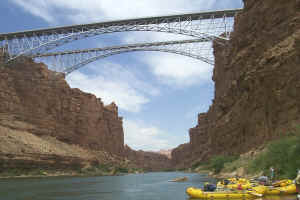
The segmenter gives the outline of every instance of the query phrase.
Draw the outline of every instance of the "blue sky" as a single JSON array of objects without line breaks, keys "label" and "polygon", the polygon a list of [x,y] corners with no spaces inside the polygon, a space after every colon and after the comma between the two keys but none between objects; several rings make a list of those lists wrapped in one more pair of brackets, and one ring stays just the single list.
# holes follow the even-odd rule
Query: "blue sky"
[{"label": "blue sky", "polygon": [[[99,97],[107,104],[113,101],[119,106],[119,115],[123,116],[125,143],[137,150],[156,150],[173,148],[183,143],[189,142],[188,130],[196,125],[198,112],[206,112],[211,104],[214,94],[214,86],[211,79],[213,67],[198,60],[186,57],[166,53],[140,52],[117,55],[100,60],[90,64],[81,69],[70,74],[67,78],[68,83],[73,87],[77,87],[84,91],[92,93]],[[239,8],[243,7],[242,0],[224,0],[220,1],[214,0],[1,0],[0,5],[0,18],[2,22],[0,33],[83,23],[89,23],[138,17],[177,14],[188,12],[193,12]],[[129,33],[117,33],[98,36],[71,43],[64,47],[69,49],[84,48],[91,48],[130,43],[184,39],[188,37],[164,33],[140,32],[131,32]]]}]

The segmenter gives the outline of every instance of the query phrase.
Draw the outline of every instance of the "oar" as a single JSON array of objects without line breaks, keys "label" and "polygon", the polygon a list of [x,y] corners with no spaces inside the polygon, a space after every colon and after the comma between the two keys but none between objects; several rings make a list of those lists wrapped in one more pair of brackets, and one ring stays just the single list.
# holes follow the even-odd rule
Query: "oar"
[{"label": "oar", "polygon": [[262,194],[258,193],[254,190],[250,191],[252,190],[247,190],[248,193],[256,196],[261,197],[264,195]]},{"label": "oar", "polygon": [[262,197],[264,195],[259,193],[253,192],[252,191],[248,193],[251,194],[255,196]]},{"label": "oar", "polygon": [[[246,193],[251,194],[258,197],[262,197],[264,195],[259,193],[258,193],[254,191],[251,191],[247,190]],[[232,190],[229,192],[236,193],[241,193],[241,191],[236,190]]]}]

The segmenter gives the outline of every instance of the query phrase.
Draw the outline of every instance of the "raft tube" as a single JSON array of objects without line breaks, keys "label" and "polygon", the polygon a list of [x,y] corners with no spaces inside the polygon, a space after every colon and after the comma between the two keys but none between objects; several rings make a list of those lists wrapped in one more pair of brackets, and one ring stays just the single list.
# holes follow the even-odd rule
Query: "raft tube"
[{"label": "raft tube", "polygon": [[198,188],[190,187],[186,189],[186,193],[191,197],[193,198],[210,199],[243,199],[248,198],[246,199],[256,198],[263,195],[246,191],[238,191],[234,192],[230,191],[223,191],[209,192],[205,192]]},{"label": "raft tube", "polygon": [[296,189],[296,185],[295,184],[291,184],[283,187],[265,187],[267,188],[265,192],[265,195],[282,195],[295,194],[297,193]]},{"label": "raft tube", "polygon": [[287,186],[291,184],[292,184],[293,181],[289,179],[282,179],[284,180],[277,181],[272,184],[272,186],[277,187],[282,187]]}]

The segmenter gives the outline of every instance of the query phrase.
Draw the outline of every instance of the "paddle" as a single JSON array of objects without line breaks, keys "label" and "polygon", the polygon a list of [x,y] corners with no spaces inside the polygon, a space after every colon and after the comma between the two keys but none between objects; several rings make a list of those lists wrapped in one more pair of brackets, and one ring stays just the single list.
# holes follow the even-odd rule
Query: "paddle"
[{"label": "paddle", "polygon": [[[246,191],[246,193],[251,194],[258,197],[262,197],[264,195],[259,193],[258,193],[254,191]],[[239,193],[237,190],[236,193]]]},{"label": "paddle", "polygon": [[263,195],[264,194],[260,194],[255,192],[250,191],[247,193],[249,193],[255,196],[262,197]]},{"label": "paddle", "polygon": [[264,195],[260,193],[259,193],[256,191],[252,189],[246,191],[248,192],[248,193],[256,196],[261,197]]},{"label": "paddle", "polygon": [[[251,194],[258,197],[262,197],[264,195],[259,193],[258,193],[255,191],[253,191],[247,190],[246,193]],[[240,193],[243,191],[235,190],[230,190],[230,192],[235,193]]]}]

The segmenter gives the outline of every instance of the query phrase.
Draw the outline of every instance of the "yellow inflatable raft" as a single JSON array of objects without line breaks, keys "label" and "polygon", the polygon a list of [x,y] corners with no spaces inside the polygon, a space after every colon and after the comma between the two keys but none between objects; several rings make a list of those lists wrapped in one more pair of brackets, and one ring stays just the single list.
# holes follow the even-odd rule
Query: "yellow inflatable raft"
[{"label": "yellow inflatable raft", "polygon": [[263,199],[264,200],[296,200],[297,198],[297,196],[295,195],[286,195],[282,196],[278,195],[266,195],[268,196],[264,196]]},{"label": "yellow inflatable raft", "polygon": [[277,187],[282,187],[287,186],[291,184],[292,184],[292,180],[288,179],[282,179],[284,180],[277,181],[272,184],[272,186]]},{"label": "yellow inflatable raft", "polygon": [[247,198],[248,199],[255,198],[263,196],[263,195],[253,191],[223,191],[209,192],[205,192],[198,188],[190,187],[186,189],[186,193],[191,197],[193,198],[210,199],[243,199]]},{"label": "yellow inflatable raft", "polygon": [[296,185],[295,184],[291,184],[286,186],[280,187],[274,187],[270,186],[265,188],[267,188],[265,192],[265,195],[282,195],[295,194],[297,193],[296,189]]}]

